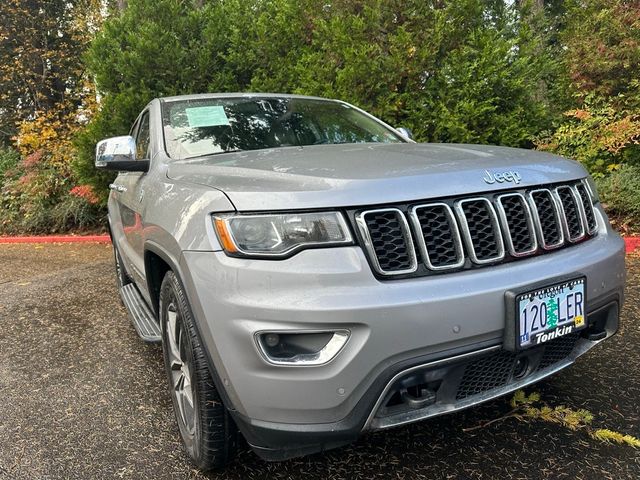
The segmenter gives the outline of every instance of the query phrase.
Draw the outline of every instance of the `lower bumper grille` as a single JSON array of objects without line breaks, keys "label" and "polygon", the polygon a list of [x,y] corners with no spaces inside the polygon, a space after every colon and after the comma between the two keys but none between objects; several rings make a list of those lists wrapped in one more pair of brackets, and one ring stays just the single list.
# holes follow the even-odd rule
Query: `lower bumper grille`
[{"label": "lower bumper grille", "polygon": [[413,366],[398,373],[388,382],[373,408],[365,424],[364,430],[378,430],[409,423],[463,409],[504,395],[548,377],[570,365],[579,357],[617,331],[618,327],[618,299],[587,313],[589,328],[586,332],[575,332],[519,352],[509,352],[496,345],[450,357],[446,357]]},{"label": "lower bumper grille", "polygon": [[481,393],[506,384],[511,376],[514,366],[516,358],[515,354],[505,351],[501,351],[481,359],[474,363],[470,363],[465,369],[465,372],[456,393],[456,401],[477,394]]},{"label": "lower bumper grille", "polygon": [[464,399],[508,384],[518,373],[518,368],[524,368],[528,366],[522,364],[522,358],[526,358],[530,369],[538,371],[552,366],[568,357],[574,349],[579,337],[579,333],[574,333],[552,340],[546,344],[543,351],[536,355],[524,357],[528,352],[517,353],[500,351],[470,363],[466,367],[456,393],[456,400]]},{"label": "lower bumper grille", "polygon": [[489,353],[466,360],[431,369],[419,370],[399,378],[386,389],[375,415],[377,419],[404,417],[422,409],[432,409],[436,411],[445,412],[451,410],[447,406],[456,406],[475,403],[494,396],[496,392],[503,391],[520,382],[527,382],[532,379],[541,378],[552,372],[573,354],[580,339],[580,331],[553,340],[543,345],[519,352],[512,352],[494,349]]},{"label": "lower bumper grille", "polygon": [[545,348],[544,354],[538,366],[538,370],[543,370],[567,358],[573,351],[580,335],[580,333],[574,333],[556,339],[551,341]]}]

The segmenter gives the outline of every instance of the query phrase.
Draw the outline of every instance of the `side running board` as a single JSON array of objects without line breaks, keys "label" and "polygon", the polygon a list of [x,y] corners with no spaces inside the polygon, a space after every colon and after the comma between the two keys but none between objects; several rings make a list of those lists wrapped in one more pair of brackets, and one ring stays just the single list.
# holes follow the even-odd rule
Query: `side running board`
[{"label": "side running board", "polygon": [[129,315],[136,330],[141,339],[148,343],[161,343],[161,334],[160,327],[153,313],[133,283],[130,283],[121,288],[119,292],[123,302],[128,311]]}]

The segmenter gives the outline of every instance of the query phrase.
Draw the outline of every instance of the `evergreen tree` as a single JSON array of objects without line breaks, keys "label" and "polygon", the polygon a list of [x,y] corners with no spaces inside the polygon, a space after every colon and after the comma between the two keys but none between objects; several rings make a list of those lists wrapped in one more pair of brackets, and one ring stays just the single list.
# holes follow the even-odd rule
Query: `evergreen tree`
[{"label": "evergreen tree", "polygon": [[498,0],[460,0],[452,3],[435,0],[270,0],[230,0],[210,2],[186,2],[178,0],[129,0],[126,10],[109,20],[92,45],[86,62],[103,97],[102,111],[80,141],[87,175],[91,173],[91,145],[106,135],[125,133],[137,113],[152,97],[208,91],[270,91],[309,94],[344,99],[368,110],[392,124],[410,127],[419,141],[486,143],[531,147],[533,138],[546,127],[557,112],[544,87],[554,73],[555,61],[519,14],[517,6]]}]

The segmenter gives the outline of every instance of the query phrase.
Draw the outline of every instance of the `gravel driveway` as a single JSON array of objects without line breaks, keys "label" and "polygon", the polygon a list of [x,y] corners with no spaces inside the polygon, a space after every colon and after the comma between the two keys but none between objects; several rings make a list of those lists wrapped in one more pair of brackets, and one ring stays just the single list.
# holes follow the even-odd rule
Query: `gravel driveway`
[{"label": "gravel driveway", "polygon": [[[462,430],[498,417],[510,410],[508,399],[499,399],[477,408],[382,433],[368,434],[350,447],[281,463],[265,463],[246,449],[224,473],[205,475],[193,469],[182,449],[163,373],[160,347],[146,345],[138,339],[116,294],[110,246],[101,244],[27,245],[0,245],[0,467],[0,479],[199,478],[343,478],[348,479],[395,478],[464,479],[475,478],[640,479],[640,449],[597,442],[582,431],[572,431],[553,423],[507,419],[466,433]],[[534,387],[548,404],[587,409],[595,415],[594,426],[640,436],[640,257],[629,257],[627,299],[621,332],[564,372]]]}]

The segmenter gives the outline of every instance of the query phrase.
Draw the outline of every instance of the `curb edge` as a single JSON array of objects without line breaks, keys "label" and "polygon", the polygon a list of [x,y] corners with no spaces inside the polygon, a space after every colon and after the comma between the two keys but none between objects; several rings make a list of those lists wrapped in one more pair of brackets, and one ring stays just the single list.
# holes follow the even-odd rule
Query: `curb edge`
[{"label": "curb edge", "polygon": [[84,236],[64,235],[52,235],[50,236],[26,236],[0,237],[0,244],[32,243],[110,243],[111,241],[109,235],[88,235]]}]

